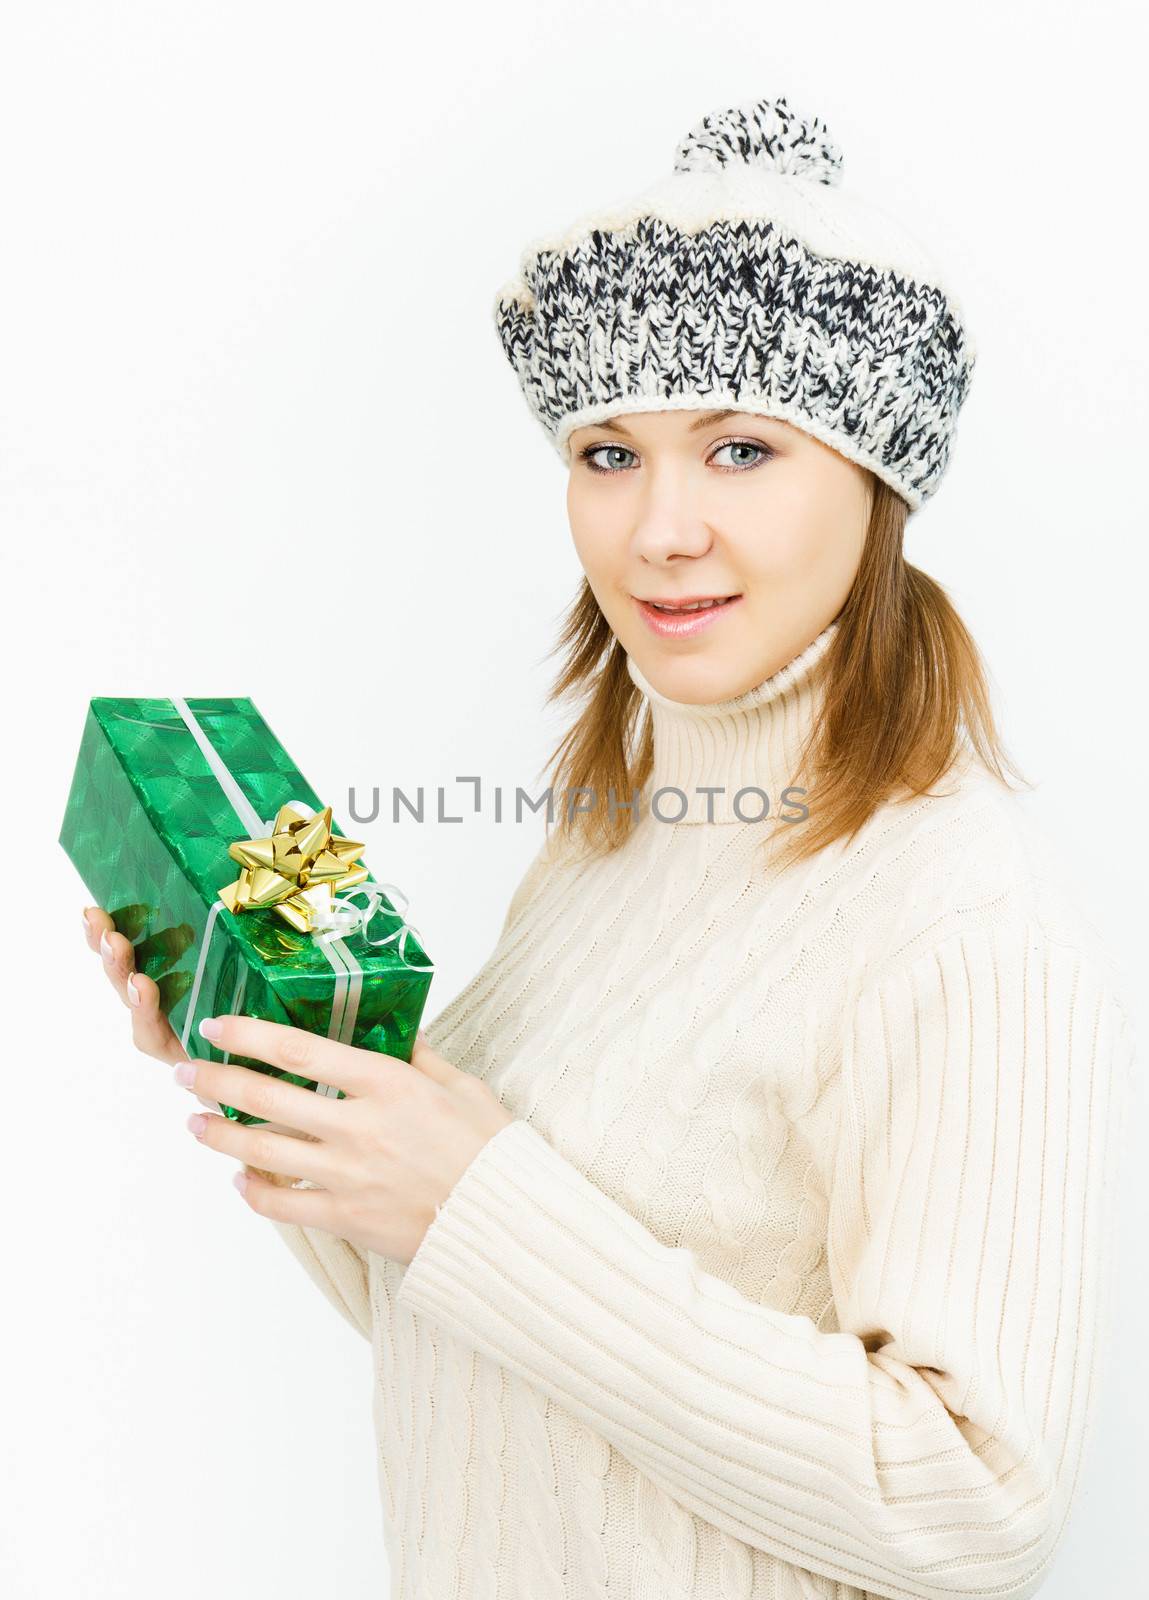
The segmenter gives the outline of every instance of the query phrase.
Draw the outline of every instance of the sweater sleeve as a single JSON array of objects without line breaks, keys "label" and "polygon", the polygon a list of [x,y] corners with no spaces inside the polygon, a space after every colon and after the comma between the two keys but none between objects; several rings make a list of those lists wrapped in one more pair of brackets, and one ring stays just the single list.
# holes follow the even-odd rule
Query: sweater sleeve
[{"label": "sweater sleeve", "polygon": [[530,1383],[594,1430],[677,1504],[758,1550],[825,1577],[898,1600],[1030,1597],[1049,1565],[1070,1507],[1101,1358],[1120,1098],[1132,1053],[1132,1030],[1103,963],[1026,926],[1001,933],[969,928],[858,989],[843,1030],[840,1067],[825,1092],[835,1094],[834,1149],[826,1151],[827,1255],[836,1316],[833,1331],[746,1297],[701,1267],[687,1248],[666,1246],[521,1119],[484,1145],[434,1219],[403,1277],[396,1300]]},{"label": "sweater sleeve", "polygon": [[[307,1228],[270,1219],[276,1231],[313,1281],[333,1306],[348,1323],[370,1341],[374,1335],[370,1307],[368,1262],[364,1254],[348,1240],[318,1228]],[[252,1170],[271,1183],[282,1186],[291,1185],[292,1179],[253,1166]],[[295,1180],[305,1187],[315,1187],[307,1180]]]},{"label": "sweater sleeve", "polygon": [[347,1240],[324,1230],[283,1223],[273,1219],[274,1228],[313,1281],[343,1318],[368,1340],[372,1340],[373,1328],[370,1306],[368,1264],[365,1255]]},{"label": "sweater sleeve", "polygon": [[[346,1321],[370,1341],[373,1333],[369,1293],[369,1268],[365,1254],[347,1240],[321,1230],[274,1221],[275,1229],[312,1280]],[[500,936],[505,933],[544,877],[550,858],[549,841],[544,840],[525,870],[509,902]],[[433,1044],[440,1018],[423,1024]]]},{"label": "sweater sleeve", "polygon": [[[312,1280],[346,1321],[370,1341],[373,1333],[369,1294],[369,1270],[366,1255],[349,1241],[321,1230],[274,1221],[275,1229]],[[509,901],[500,936],[505,933],[543,879],[550,860],[549,840],[544,839],[525,870]],[[440,1018],[423,1024],[433,1044]]]}]

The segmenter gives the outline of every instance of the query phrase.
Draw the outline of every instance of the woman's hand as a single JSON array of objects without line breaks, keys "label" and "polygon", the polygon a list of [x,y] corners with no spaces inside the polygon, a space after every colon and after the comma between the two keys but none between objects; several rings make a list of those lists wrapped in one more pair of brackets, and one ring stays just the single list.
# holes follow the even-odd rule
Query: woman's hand
[{"label": "woman's hand", "polygon": [[[483,1081],[457,1069],[418,1038],[409,1065],[393,1057],[340,1044],[296,1028],[239,1016],[221,1017],[220,1048],[344,1090],[348,1098],[336,1100],[231,1063],[191,1062],[159,1006],[158,985],[134,968],[134,948],[100,907],[87,907],[83,916],[88,947],[101,953],[108,979],[130,1014],[135,1047],[169,1065],[192,1067],[191,1090],[208,1111],[201,1142],[244,1163],[249,1170],[247,1203],[269,1219],[324,1229],[407,1265],[436,1210],[486,1140],[513,1119]],[[299,1138],[237,1123],[217,1113],[222,1104],[299,1131]],[[290,1185],[302,1177],[320,1186],[296,1191]]]},{"label": "woman's hand", "polygon": [[484,1082],[456,1068],[418,1037],[409,1062],[271,1021],[230,1014],[204,1020],[200,1029],[220,1050],[268,1063],[292,1074],[344,1090],[346,1098],[329,1097],[231,1062],[189,1061],[176,1068],[177,1080],[223,1104],[301,1133],[299,1137],[210,1115],[189,1118],[189,1125],[204,1144],[269,1175],[296,1173],[319,1187],[296,1191],[250,1175],[243,1190],[249,1206],[271,1220],[324,1230],[406,1266],[410,1262],[438,1208],[487,1141],[514,1119]]},{"label": "woman's hand", "polygon": [[[113,988],[130,1013],[132,1039],[138,1049],[164,1063],[173,1065],[189,1058],[159,1005],[159,988],[152,979],[134,970],[134,950],[130,941],[115,930],[111,916],[98,906],[84,908],[83,919],[85,938],[89,948],[100,953],[105,971]],[[218,1104],[198,1096],[205,1107],[217,1112]]]},{"label": "woman's hand", "polygon": [[[186,1062],[189,1058],[159,1004],[159,989],[153,980],[134,969],[134,947],[127,938],[116,931],[111,916],[100,907],[85,907],[82,914],[86,941],[91,949],[100,953],[105,970],[113,987],[130,1012],[133,1042],[142,1052],[170,1065]],[[260,1173],[270,1182],[289,1187],[294,1180],[290,1175]],[[197,1094],[196,1098],[211,1112],[218,1112],[218,1103]]]}]

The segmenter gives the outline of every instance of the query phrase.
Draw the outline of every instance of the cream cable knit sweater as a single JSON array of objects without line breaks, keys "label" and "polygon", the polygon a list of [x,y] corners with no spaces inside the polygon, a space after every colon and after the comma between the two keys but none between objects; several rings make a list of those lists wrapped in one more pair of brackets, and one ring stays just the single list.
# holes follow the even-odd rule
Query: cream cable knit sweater
[{"label": "cream cable knit sweater", "polygon": [[489,1142],[456,1185],[407,1269],[322,1232],[274,1224],[321,1289],[373,1345],[380,1479],[394,1600],[638,1600],[784,1600],[1033,1595],[1067,1523],[1102,1361],[1121,1102],[1134,1050],[1120,970],[1063,888],[1017,798],[968,760],[941,795],[884,807],[856,840],[778,875],[761,872],[762,826],[735,818],[729,793],[710,824],[694,786],[759,784],[778,810],[814,707],[833,624],[785,669],[723,705],[687,706],[661,698],[630,661],[654,720],[657,786],[677,785],[695,802],[677,825],[644,815],[622,851],[581,866],[544,844],[519,885],[490,958],[426,1029],[436,1050],[487,1081],[518,1119]]}]

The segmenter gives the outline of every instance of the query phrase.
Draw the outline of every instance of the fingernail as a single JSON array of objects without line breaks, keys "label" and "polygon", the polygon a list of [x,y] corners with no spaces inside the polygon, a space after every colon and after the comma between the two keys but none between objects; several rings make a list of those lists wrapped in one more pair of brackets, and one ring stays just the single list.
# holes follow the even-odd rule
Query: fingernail
[{"label": "fingernail", "polygon": [[194,1083],[196,1075],[196,1065],[190,1061],[178,1063],[174,1071],[174,1081],[181,1086],[189,1087]]},{"label": "fingernail", "polygon": [[202,1019],[199,1025],[199,1030],[202,1036],[217,1042],[222,1036],[222,1021],[217,1018],[211,1017]]},{"label": "fingernail", "polygon": [[114,961],[114,955],[112,951],[108,937],[107,930],[102,930],[100,938],[100,948],[102,956],[106,964],[112,965]]},{"label": "fingernail", "polygon": [[84,930],[86,934],[90,932],[90,925],[88,917],[87,908],[82,908],[82,919]]},{"label": "fingernail", "polygon": [[234,1174],[232,1179],[233,1183],[241,1195],[245,1193],[248,1182],[247,1173],[240,1171]]},{"label": "fingernail", "polygon": [[198,1113],[190,1115],[187,1121],[187,1128],[198,1138],[202,1138],[203,1133],[207,1125],[207,1117]]},{"label": "fingernail", "polygon": [[128,976],[126,988],[127,987],[129,1003],[135,1006],[140,1005],[141,997],[135,983],[135,974]]}]

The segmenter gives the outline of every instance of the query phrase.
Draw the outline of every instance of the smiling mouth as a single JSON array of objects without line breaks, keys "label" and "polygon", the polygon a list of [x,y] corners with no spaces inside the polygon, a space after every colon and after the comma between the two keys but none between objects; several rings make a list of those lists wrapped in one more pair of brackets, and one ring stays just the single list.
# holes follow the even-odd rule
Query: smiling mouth
[{"label": "smiling mouth", "polygon": [[636,608],[648,630],[664,641],[688,640],[718,626],[719,620],[729,612],[736,609],[742,597],[739,593],[724,597],[696,597],[690,601],[670,602],[648,601],[634,597]]},{"label": "smiling mouth", "polygon": [[640,602],[649,606],[653,609],[668,615],[676,615],[710,609],[727,604],[734,599],[738,599],[737,594],[687,602],[659,602],[652,600],[644,600]]}]

